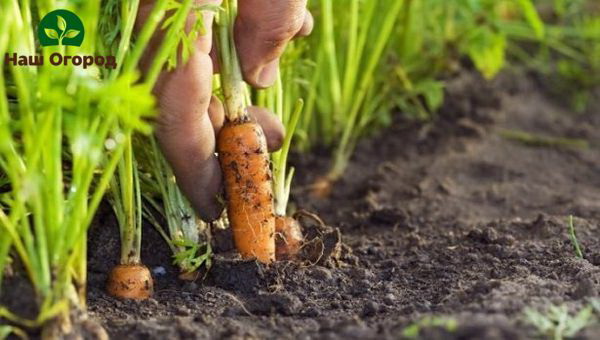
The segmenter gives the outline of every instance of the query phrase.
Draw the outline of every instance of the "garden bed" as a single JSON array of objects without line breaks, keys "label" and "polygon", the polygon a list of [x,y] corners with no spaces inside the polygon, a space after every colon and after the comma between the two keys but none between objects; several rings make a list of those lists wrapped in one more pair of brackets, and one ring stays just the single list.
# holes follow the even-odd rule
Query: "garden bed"
[{"label": "garden bed", "polygon": [[[119,260],[118,226],[107,205],[102,209],[90,233],[88,303],[91,316],[100,321],[113,338],[318,338],[397,338],[408,326],[427,317],[444,317],[458,321],[458,328],[426,327],[419,334],[428,338],[468,337],[517,339],[533,336],[537,330],[525,322],[524,308],[544,309],[551,304],[564,304],[576,311],[591,297],[598,296],[600,282],[600,116],[597,111],[576,116],[543,91],[540,80],[506,72],[491,84],[468,72],[449,82],[445,106],[433,124],[411,123],[399,119],[386,131],[361,143],[344,177],[335,187],[329,200],[313,200],[308,194],[308,185],[324,170],[328,160],[324,153],[296,158],[298,176],[293,197],[296,206],[317,213],[330,226],[340,228],[344,245],[340,259],[323,265],[305,266],[282,262],[268,267],[252,262],[237,260],[228,252],[217,253],[205,280],[189,283],[179,281],[166,244],[151,227],[145,229],[142,259],[154,272],[156,291],[153,298],[142,302],[116,300],[103,292],[107,273]],[[523,130],[535,134],[585,139],[591,146],[587,149],[531,146],[502,136],[505,131]],[[583,247],[584,259],[577,258],[568,234],[567,217],[574,214],[577,236]],[[582,334],[592,339],[600,333],[598,326],[586,329]]]}]

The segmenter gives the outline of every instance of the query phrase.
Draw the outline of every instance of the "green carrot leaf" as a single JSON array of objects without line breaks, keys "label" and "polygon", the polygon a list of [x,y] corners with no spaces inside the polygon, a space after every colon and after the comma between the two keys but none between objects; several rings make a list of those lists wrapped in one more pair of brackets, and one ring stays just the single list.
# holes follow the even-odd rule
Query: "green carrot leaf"
[{"label": "green carrot leaf", "polygon": [[497,32],[495,32],[488,28],[481,28],[473,31],[469,44],[467,48],[467,53],[474,63],[477,69],[484,75],[486,79],[491,79],[495,77],[500,70],[504,67],[506,59],[505,55],[507,42],[504,34]]},{"label": "green carrot leaf", "polygon": [[519,0],[519,5],[521,6],[524,15],[527,21],[532,27],[535,33],[536,37],[540,39],[544,37],[545,33],[545,27],[544,23],[540,17],[537,10],[535,6],[531,0]]}]

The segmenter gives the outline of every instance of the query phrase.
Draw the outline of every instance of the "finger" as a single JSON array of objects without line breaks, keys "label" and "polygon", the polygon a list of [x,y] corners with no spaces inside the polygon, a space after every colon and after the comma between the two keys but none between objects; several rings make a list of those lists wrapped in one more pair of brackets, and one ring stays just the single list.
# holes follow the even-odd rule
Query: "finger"
[{"label": "finger", "polygon": [[222,103],[217,97],[213,95],[210,101],[208,112],[214,131],[216,137],[217,136],[224,123],[224,108]]},{"label": "finger", "polygon": [[218,52],[216,44],[213,44],[210,54],[213,64],[213,72],[215,73],[219,73],[220,69],[219,60],[218,62],[219,57],[218,56]]},{"label": "finger", "polygon": [[306,18],[306,0],[245,0],[239,2],[239,11],[235,26],[235,39],[245,80],[253,86],[260,88],[271,86],[277,77],[278,60],[284,50],[286,45],[302,28]]},{"label": "finger", "polygon": [[210,81],[205,78],[210,78],[212,70],[209,57],[198,53],[191,56],[187,64],[164,76],[160,93],[157,93],[160,107],[160,114],[157,120],[156,134],[165,157],[171,166],[177,179],[179,187],[204,221],[211,221],[219,217],[222,207],[217,198],[221,191],[221,185],[222,179],[219,164],[214,153],[215,147],[215,136],[212,123],[207,111],[211,97],[210,92]]},{"label": "finger", "polygon": [[[215,155],[215,134],[211,118],[218,120],[218,106],[213,105],[213,110],[216,114],[208,115],[212,94],[212,63],[209,55],[212,45],[212,37],[211,30],[214,14],[208,11],[203,13],[206,32],[197,39],[194,50],[187,63],[182,64],[181,59],[175,70],[162,73],[154,90],[159,103],[160,113],[157,120],[156,133],[160,146],[176,177],[178,185],[203,220],[212,221],[219,217],[223,207],[217,198],[221,192],[222,177],[219,164]],[[192,14],[188,19],[187,28],[191,27],[196,19]],[[210,2],[204,0],[200,3]]]},{"label": "finger", "polygon": [[251,115],[262,128],[266,138],[269,152],[277,151],[281,148],[285,135],[285,130],[281,122],[275,114],[266,109],[260,107],[252,106],[247,109],[249,114]]},{"label": "finger", "polygon": [[306,10],[303,24],[301,28],[298,32],[295,37],[305,37],[310,35],[313,29],[314,25],[314,19],[310,11]]}]

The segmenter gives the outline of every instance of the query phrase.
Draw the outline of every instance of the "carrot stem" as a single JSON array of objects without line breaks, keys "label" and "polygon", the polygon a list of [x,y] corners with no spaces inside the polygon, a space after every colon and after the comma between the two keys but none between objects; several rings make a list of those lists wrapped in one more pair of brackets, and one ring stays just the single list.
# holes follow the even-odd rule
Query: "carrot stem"
[{"label": "carrot stem", "polygon": [[236,50],[233,32],[234,24],[237,13],[237,0],[225,0],[223,4],[225,11],[220,12],[217,17],[218,29],[218,38],[220,74],[224,99],[225,113],[227,120],[232,121],[243,121],[248,119],[244,101],[246,94],[246,90],[242,75]]}]

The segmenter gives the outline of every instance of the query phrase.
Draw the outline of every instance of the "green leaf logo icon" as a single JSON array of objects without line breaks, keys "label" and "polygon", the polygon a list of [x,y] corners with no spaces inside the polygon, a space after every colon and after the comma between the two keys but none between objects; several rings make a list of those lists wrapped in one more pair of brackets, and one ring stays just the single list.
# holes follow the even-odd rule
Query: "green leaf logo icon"
[{"label": "green leaf logo icon", "polygon": [[65,35],[65,38],[73,38],[77,36],[80,32],[81,31],[75,30],[68,30]]},{"label": "green leaf logo icon", "polygon": [[51,39],[58,39],[59,37],[58,32],[52,29],[47,28],[45,29],[44,30],[46,35]]},{"label": "green leaf logo icon", "polygon": [[59,15],[57,15],[57,19],[58,23],[57,25],[58,27],[61,31],[65,31],[67,26],[67,24],[64,18]]},{"label": "green leaf logo icon", "polygon": [[38,36],[41,46],[81,46],[84,38],[85,29],[81,20],[75,13],[63,9],[59,9],[46,14],[40,22],[38,30]]}]

